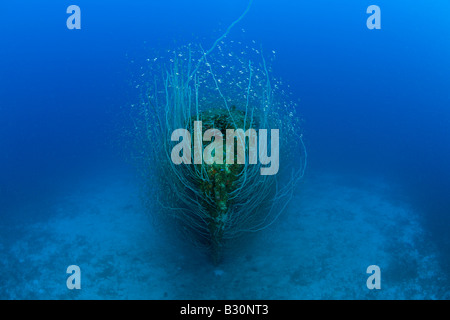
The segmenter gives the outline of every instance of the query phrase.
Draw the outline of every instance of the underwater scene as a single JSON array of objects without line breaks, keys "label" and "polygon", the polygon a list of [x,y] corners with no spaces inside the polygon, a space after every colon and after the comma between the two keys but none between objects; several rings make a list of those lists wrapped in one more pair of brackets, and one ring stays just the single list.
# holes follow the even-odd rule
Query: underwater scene
[{"label": "underwater scene", "polygon": [[450,300],[450,1],[393,1],[261,0],[157,0],[41,1],[4,2],[0,9],[0,231],[0,300],[125,300]]}]

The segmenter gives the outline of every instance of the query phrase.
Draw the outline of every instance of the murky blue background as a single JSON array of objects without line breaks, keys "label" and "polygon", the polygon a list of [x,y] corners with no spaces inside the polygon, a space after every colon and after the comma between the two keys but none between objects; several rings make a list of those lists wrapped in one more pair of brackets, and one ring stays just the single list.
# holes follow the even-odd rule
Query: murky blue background
[{"label": "murky blue background", "polygon": [[[308,173],[341,173],[351,181],[354,177],[374,176],[381,177],[399,186],[392,199],[406,199],[420,213],[421,223],[439,252],[438,259],[443,270],[449,270],[450,260],[450,164],[450,3],[446,1],[325,1],[255,0],[248,15],[230,32],[229,39],[244,29],[248,39],[254,40],[268,50],[275,50],[277,58],[272,65],[275,75],[291,85],[295,99],[300,99],[299,110],[305,120],[304,135],[309,155]],[[129,82],[137,70],[130,61],[143,60],[150,51],[172,49],[191,42],[199,43],[208,48],[245,9],[248,2],[235,0],[201,1],[86,1],[37,1],[5,2],[0,9],[0,220],[4,225],[44,220],[51,214],[42,203],[51,203],[61,190],[88,178],[96,172],[119,171],[128,166],[124,161],[122,129],[130,124],[123,109],[137,98]],[[68,30],[66,8],[72,4],[80,6],[82,15],[81,30]],[[368,30],[366,8],[373,3],[381,7],[381,30]],[[15,235],[1,235],[10,239]]]}]

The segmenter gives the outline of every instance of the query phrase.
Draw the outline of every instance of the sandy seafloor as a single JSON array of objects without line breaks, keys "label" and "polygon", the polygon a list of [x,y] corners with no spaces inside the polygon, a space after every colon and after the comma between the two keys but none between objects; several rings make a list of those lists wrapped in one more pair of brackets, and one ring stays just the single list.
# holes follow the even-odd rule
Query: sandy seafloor
[{"label": "sandy seafloor", "polygon": [[[11,224],[0,222],[0,299],[450,299],[449,280],[438,263],[439,253],[421,226],[420,214],[405,202],[392,197],[396,190],[387,182],[370,178],[349,182],[344,175],[309,175],[299,186],[288,208],[274,225],[262,232],[248,237],[246,245],[228,253],[220,265],[212,265],[206,256],[182,240],[167,236],[149,217],[142,205],[138,180],[130,173],[97,175],[65,189],[43,209],[49,211],[48,217],[36,221]],[[81,268],[81,290],[69,290],[66,286],[66,268],[73,263]],[[381,268],[381,290],[368,290],[366,268],[374,264]],[[33,210],[32,204],[26,210]]]}]

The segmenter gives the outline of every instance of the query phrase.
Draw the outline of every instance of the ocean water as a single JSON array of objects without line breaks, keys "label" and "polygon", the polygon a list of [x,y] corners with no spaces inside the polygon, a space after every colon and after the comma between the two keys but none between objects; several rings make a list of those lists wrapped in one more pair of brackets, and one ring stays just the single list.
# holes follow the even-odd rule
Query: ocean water
[{"label": "ocean water", "polygon": [[[254,0],[242,19],[249,2],[241,0],[203,0],[95,1],[5,1],[0,10],[0,217],[0,299],[450,299],[450,289],[450,59],[450,3],[446,1],[330,1]],[[274,223],[260,232],[248,234],[216,264],[205,252],[185,241],[175,228],[156,217],[161,207],[146,191],[159,189],[158,178],[139,173],[148,169],[135,161],[136,150],[144,150],[134,132],[136,113],[147,85],[153,81],[151,69],[167,66],[170,53],[190,44],[211,51],[208,62],[220,65],[215,41],[226,35],[217,45],[231,49],[223,55],[261,51],[270,65],[272,85],[279,85],[284,100],[295,103],[295,116],[302,124],[296,133],[306,146],[308,162],[304,176],[296,185],[291,199]],[[81,10],[81,29],[68,29],[69,5],[77,5]],[[80,266],[81,289],[68,289],[68,266]],[[369,5],[379,6],[381,29],[368,29]],[[381,289],[368,288],[368,266],[379,266]],[[241,75],[231,73],[231,82],[239,83]],[[160,164],[148,162],[153,172],[157,172]],[[297,164],[280,162],[280,168]],[[223,69],[233,66],[227,59]]]}]

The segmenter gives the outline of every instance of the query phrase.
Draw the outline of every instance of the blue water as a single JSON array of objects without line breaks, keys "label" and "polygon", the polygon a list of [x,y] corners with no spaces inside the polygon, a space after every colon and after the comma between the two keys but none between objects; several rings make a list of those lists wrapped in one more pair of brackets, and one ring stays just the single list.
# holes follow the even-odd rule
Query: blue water
[{"label": "blue water", "polygon": [[[375,193],[379,189],[369,186],[379,179],[389,188],[381,198],[415,213],[422,233],[420,249],[413,244],[398,250],[418,253],[419,257],[433,256],[437,270],[424,280],[429,290],[422,295],[410,288],[376,296],[365,287],[366,266],[378,263],[361,256],[352,261],[361,262],[362,282],[349,283],[346,293],[302,281],[296,270],[290,270],[291,282],[279,274],[272,274],[274,287],[267,287],[264,296],[249,290],[249,277],[236,284],[223,296],[216,292],[196,293],[175,286],[158,295],[142,278],[140,287],[126,285],[129,273],[121,273],[117,263],[112,273],[122,275],[122,290],[115,291],[114,283],[103,282],[92,295],[87,284],[84,295],[76,295],[65,287],[65,268],[73,262],[60,258],[60,294],[54,295],[51,286],[46,287],[40,282],[55,266],[35,261],[51,261],[50,257],[66,257],[67,249],[57,248],[51,254],[41,249],[55,242],[39,231],[58,218],[58,210],[65,210],[72,218],[85,209],[81,202],[100,201],[93,206],[101,209],[103,191],[109,183],[124,180],[124,184],[138,193],[139,178],[123,178],[133,176],[133,167],[127,160],[131,148],[124,132],[130,125],[127,108],[140,99],[132,81],[139,75],[140,63],[157,51],[163,52],[190,43],[198,43],[207,49],[247,7],[247,2],[240,0],[204,1],[200,0],[98,1],[42,1],[5,2],[0,9],[0,220],[1,230],[0,299],[53,298],[279,298],[450,298],[450,242],[450,165],[450,4],[446,1],[349,1],[343,2],[327,1],[254,0],[249,12],[228,34],[227,39],[244,36],[249,46],[253,40],[269,52],[274,50],[277,58],[271,63],[274,74],[290,85],[302,117],[304,138],[308,153],[307,175],[298,190],[327,203],[327,194],[319,196],[320,191],[336,188],[320,187],[328,177],[338,177],[339,184]],[[370,30],[366,27],[367,7],[376,3],[381,9],[381,30]],[[68,30],[66,7],[76,3],[81,9],[81,30]],[[311,273],[325,267],[320,261],[337,256],[346,245],[344,240],[337,249],[328,248],[306,269]],[[154,265],[164,277],[164,264],[179,264],[178,258],[185,249],[174,247],[167,239],[167,247],[174,255],[156,261]],[[184,262],[182,271],[173,266],[166,267],[190,279],[199,277],[196,267]],[[426,270],[407,259],[409,276],[404,280],[411,284]],[[402,270],[401,266],[388,268],[385,278],[392,283],[403,283],[402,272],[388,274],[389,270]],[[291,207],[300,215],[307,199],[294,197]],[[249,264],[258,254],[256,247],[240,254]],[[315,295],[307,296],[295,291],[296,287],[315,287]],[[394,221],[393,233],[409,226],[408,219]],[[210,270],[213,279],[227,276],[227,265],[218,270]],[[350,235],[355,231],[351,227],[336,235],[336,243]],[[32,278],[24,275],[28,266],[41,270]],[[75,192],[83,193],[79,201],[63,202]],[[287,297],[278,292],[283,285],[292,286]],[[136,216],[140,211],[138,198],[131,204]],[[122,193],[126,210],[132,192]],[[88,267],[92,272],[105,271],[101,264]],[[91,250],[103,250],[100,237]],[[84,228],[83,220],[75,219],[73,227]],[[249,266],[249,272],[256,278],[260,269]],[[31,250],[49,256],[30,258]],[[80,268],[93,257],[79,258]],[[336,231],[345,226],[336,218]],[[126,270],[133,260],[129,258],[122,266]],[[265,266],[264,257],[259,256],[257,264]],[[317,221],[308,226],[308,230],[315,229]],[[107,240],[114,231],[104,232]],[[398,254],[390,248],[394,261]],[[187,281],[186,286],[193,285],[196,281]],[[21,259],[29,262],[20,266]]]}]

